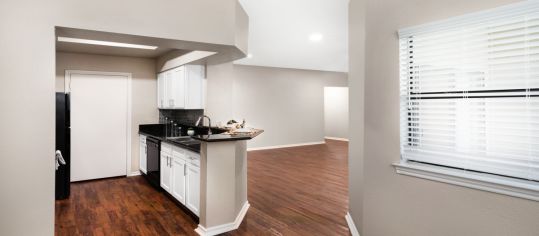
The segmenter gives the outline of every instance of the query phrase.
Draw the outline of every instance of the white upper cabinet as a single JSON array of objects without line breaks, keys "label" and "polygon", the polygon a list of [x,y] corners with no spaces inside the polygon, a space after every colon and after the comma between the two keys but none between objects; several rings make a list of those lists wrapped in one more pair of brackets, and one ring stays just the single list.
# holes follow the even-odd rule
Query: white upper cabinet
[{"label": "white upper cabinet", "polygon": [[186,98],[185,109],[204,109],[205,88],[206,84],[205,75],[205,67],[200,65],[187,65],[186,75],[186,94],[187,94]]},{"label": "white upper cabinet", "polygon": [[204,109],[205,81],[204,71],[205,73],[205,67],[201,65],[184,65],[158,74],[158,108],[163,109]]},{"label": "white upper cabinet", "polygon": [[139,170],[145,174],[147,173],[146,167],[147,163],[147,151],[146,140],[146,136],[142,135],[139,136],[140,143],[139,162]]},{"label": "white upper cabinet", "polygon": [[164,108],[168,106],[168,103],[165,103],[166,99],[167,99],[165,91],[166,78],[165,77],[166,73],[161,73],[159,74],[158,75],[158,91],[157,95],[158,95],[157,101],[158,105],[157,103],[158,108]]}]

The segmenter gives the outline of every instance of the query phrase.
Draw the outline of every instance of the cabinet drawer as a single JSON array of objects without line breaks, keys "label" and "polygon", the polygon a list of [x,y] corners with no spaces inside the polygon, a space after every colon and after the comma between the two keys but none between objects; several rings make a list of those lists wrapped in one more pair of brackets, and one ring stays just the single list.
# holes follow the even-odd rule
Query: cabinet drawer
[{"label": "cabinet drawer", "polygon": [[167,154],[172,155],[172,152],[173,146],[169,144],[162,142],[161,143],[161,152],[163,152]]},{"label": "cabinet drawer", "polygon": [[178,158],[184,161],[187,161],[187,157],[184,150],[180,148],[176,147],[175,146],[172,150],[172,155],[174,158]]},{"label": "cabinet drawer", "polygon": [[197,153],[192,152],[188,151],[186,151],[186,159],[189,164],[195,166],[199,167],[200,165],[200,155]]}]

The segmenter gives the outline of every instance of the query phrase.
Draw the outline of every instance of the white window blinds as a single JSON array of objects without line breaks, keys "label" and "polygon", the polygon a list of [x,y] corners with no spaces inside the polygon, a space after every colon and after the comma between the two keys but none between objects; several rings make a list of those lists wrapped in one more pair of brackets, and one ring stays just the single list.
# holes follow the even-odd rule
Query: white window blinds
[{"label": "white window blinds", "polygon": [[413,161],[531,180],[539,181],[539,1],[527,1],[492,10],[450,19],[445,21],[406,29],[399,31],[400,54],[401,136],[401,156],[404,161]]}]

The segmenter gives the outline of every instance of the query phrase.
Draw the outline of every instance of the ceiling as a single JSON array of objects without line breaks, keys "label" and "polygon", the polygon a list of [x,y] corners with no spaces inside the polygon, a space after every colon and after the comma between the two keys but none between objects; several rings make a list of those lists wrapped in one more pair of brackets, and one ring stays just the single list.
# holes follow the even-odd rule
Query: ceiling
[{"label": "ceiling", "polygon": [[[238,64],[317,70],[348,72],[348,6],[349,0],[239,0],[249,16],[249,51],[250,57],[239,60],[234,63]],[[314,34],[321,34],[323,38],[319,41],[311,41],[310,37]]]}]

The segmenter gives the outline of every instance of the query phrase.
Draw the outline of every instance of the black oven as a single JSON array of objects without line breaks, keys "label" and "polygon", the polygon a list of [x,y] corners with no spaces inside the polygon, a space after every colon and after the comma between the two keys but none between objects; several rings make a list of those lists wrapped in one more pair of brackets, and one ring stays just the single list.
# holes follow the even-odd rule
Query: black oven
[{"label": "black oven", "polygon": [[152,185],[158,189],[160,189],[160,141],[157,139],[151,137],[147,137],[146,141],[147,151],[147,173],[146,178]]}]

